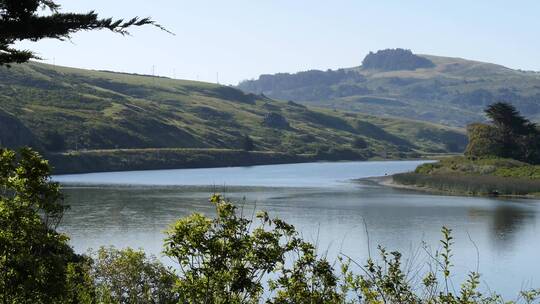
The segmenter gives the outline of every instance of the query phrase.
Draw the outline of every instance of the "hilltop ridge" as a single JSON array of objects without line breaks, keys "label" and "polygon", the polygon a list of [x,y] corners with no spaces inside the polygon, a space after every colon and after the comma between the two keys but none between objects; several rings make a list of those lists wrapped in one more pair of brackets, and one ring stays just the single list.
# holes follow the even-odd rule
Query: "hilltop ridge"
[{"label": "hilltop ridge", "polygon": [[[221,155],[215,151],[245,149],[246,136],[251,140],[255,151],[291,155],[308,155],[307,159],[354,159],[412,157],[425,153],[461,152],[467,143],[462,130],[414,121],[394,119],[383,119],[359,113],[347,113],[306,107],[297,103],[277,101],[262,95],[242,92],[236,88],[201,82],[119,73],[68,68],[33,62],[0,69],[0,127],[0,144],[9,147],[30,145],[50,155],[57,165],[67,158],[72,160],[88,151],[87,155],[121,161],[120,152],[130,150],[146,156],[162,149],[174,150],[188,149],[189,153],[182,152],[182,157],[196,154],[207,155],[209,165]],[[290,157],[279,156],[283,159],[295,159]],[[219,161],[219,165],[228,165],[223,161]]]},{"label": "hilltop ridge", "polygon": [[364,65],[334,70],[323,71],[313,70],[295,73],[281,73],[273,75],[261,75],[258,79],[243,81],[238,86],[242,91],[266,95],[275,99],[292,100],[303,104],[341,110],[367,113],[380,116],[407,118],[443,124],[451,126],[463,127],[472,122],[485,120],[481,112],[485,106],[498,101],[512,102],[526,117],[540,122],[540,73],[527,71],[514,70],[500,65],[458,58],[416,54],[400,49],[386,50],[368,54],[364,60]]}]

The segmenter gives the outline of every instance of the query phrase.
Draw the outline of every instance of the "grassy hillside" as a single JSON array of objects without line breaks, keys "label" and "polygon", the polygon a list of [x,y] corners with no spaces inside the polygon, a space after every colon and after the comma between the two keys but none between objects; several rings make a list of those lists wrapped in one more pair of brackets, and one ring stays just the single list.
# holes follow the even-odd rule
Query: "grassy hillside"
[{"label": "grassy hillside", "polygon": [[[293,102],[279,102],[260,95],[246,94],[235,88],[206,83],[138,75],[68,68],[36,63],[30,63],[0,70],[0,144],[9,147],[31,145],[53,156],[57,165],[77,155],[82,158],[86,150],[100,150],[100,155],[124,153],[127,149],[138,149],[139,159],[146,159],[149,149],[193,149],[181,154],[216,149],[236,151],[244,147],[245,137],[249,136],[254,141],[254,150],[294,155],[309,155],[316,159],[364,159],[372,157],[409,157],[424,153],[462,152],[467,140],[461,131],[436,125],[414,121],[380,118],[358,113],[347,113],[309,108]],[[112,156],[112,161],[120,161]],[[285,156],[282,161],[290,161]]]},{"label": "grassy hillside", "polygon": [[[386,51],[368,55],[368,65],[333,71],[310,71],[291,74],[262,75],[256,80],[244,81],[237,86],[246,92],[261,93],[273,98],[300,102],[304,104],[343,110],[398,117],[403,117],[461,127],[471,122],[484,120],[481,112],[485,106],[497,101],[504,101],[512,103],[524,114],[533,120],[540,121],[540,73],[514,70],[499,65],[456,58],[422,55],[415,56],[433,63],[420,65],[427,67],[413,69],[409,67],[411,59],[403,56],[400,51],[395,50],[395,58],[388,58],[392,52]],[[410,61],[403,63],[398,61],[406,59]],[[382,58],[376,56],[388,56]]]}]

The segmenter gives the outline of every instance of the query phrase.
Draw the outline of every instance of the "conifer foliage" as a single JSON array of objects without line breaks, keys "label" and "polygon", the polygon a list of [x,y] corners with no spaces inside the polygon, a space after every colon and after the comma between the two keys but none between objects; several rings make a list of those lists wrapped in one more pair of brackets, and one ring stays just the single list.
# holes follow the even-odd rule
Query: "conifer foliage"
[{"label": "conifer foliage", "polygon": [[514,106],[508,103],[498,102],[488,106],[485,110],[486,116],[491,120],[491,124],[473,124],[468,127],[469,144],[465,152],[466,155],[472,157],[480,157],[493,156],[497,157],[510,158],[533,164],[540,164],[540,130],[536,124],[523,117]]},{"label": "conifer foliage", "polygon": [[129,34],[128,29],[134,26],[153,25],[167,32],[166,29],[149,18],[143,18],[135,17],[129,20],[106,18],[102,19],[93,11],[86,13],[63,13],[59,4],[52,0],[0,0],[0,65],[8,65],[12,63],[23,63],[33,59],[38,59],[35,53],[30,50],[21,50],[12,46],[19,41],[38,41],[45,38],[64,40],[69,39],[75,32],[105,29],[124,35]]}]

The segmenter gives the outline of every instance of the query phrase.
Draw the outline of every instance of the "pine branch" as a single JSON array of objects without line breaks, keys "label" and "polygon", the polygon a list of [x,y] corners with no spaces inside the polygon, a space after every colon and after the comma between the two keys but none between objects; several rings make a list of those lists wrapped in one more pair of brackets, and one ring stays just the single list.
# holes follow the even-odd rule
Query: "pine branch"
[{"label": "pine branch", "polygon": [[[170,34],[175,34],[148,17],[144,18],[136,17],[128,20],[108,18],[102,19],[93,11],[86,13],[59,13],[60,5],[56,4],[54,0],[39,0],[20,2],[20,0],[0,0],[0,65],[7,65],[11,63],[21,63],[33,59],[38,59],[32,51],[26,50],[18,50],[10,47],[16,42],[25,40],[36,41],[46,38],[62,40],[70,39],[74,33],[82,31],[102,30],[106,29],[122,35],[130,35],[129,28],[148,25],[156,27]],[[53,14],[43,16],[36,13],[39,9],[43,10],[48,9]]]}]

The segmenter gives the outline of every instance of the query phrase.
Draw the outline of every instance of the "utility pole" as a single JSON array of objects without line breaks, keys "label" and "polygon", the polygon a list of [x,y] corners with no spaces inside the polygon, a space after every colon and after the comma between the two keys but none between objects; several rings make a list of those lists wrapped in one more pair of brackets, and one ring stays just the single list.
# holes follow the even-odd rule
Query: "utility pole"
[{"label": "utility pole", "polygon": [[219,72],[216,72],[216,83],[219,84]]}]

